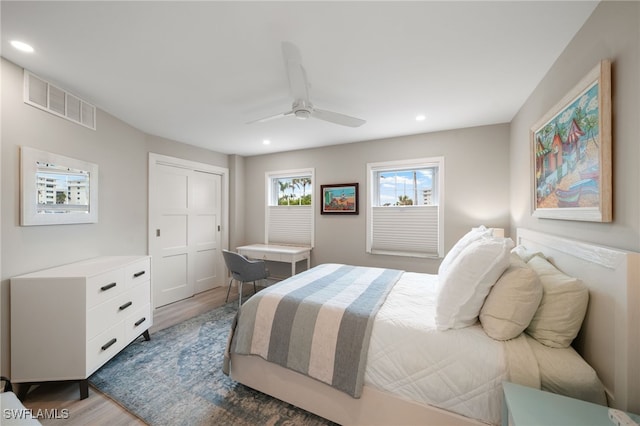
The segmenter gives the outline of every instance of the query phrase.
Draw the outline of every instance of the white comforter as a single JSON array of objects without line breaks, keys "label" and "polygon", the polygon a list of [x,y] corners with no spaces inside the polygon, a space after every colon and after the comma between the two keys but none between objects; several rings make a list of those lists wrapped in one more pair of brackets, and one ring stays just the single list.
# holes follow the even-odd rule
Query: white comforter
[{"label": "white comforter", "polygon": [[523,335],[508,342],[499,342],[488,337],[479,324],[462,329],[443,331],[437,331],[435,323],[435,292],[438,276],[406,272],[389,295],[377,315],[373,327],[365,376],[365,384],[413,401],[435,406],[492,424],[499,424],[501,416],[502,381],[508,380],[536,387],[540,386],[537,362]]}]

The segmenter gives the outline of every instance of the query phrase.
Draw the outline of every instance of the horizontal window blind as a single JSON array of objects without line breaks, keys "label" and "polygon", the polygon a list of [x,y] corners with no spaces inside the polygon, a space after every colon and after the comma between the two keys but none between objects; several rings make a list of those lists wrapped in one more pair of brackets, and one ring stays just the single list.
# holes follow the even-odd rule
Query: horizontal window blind
[{"label": "horizontal window blind", "polygon": [[313,234],[313,212],[311,204],[301,206],[268,206],[268,237],[267,239],[270,244],[282,244],[312,246],[313,242],[312,238]]},{"label": "horizontal window blind", "polygon": [[438,242],[439,206],[435,205],[427,206],[406,206],[396,207],[392,206],[380,207],[371,207],[371,253],[401,253],[414,256],[423,257],[438,256],[439,240]]}]

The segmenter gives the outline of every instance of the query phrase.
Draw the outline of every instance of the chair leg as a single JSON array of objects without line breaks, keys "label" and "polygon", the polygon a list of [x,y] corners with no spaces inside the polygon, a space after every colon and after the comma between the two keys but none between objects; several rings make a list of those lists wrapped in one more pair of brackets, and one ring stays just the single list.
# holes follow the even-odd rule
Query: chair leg
[{"label": "chair leg", "polygon": [[232,277],[229,283],[228,289],[225,301],[225,303],[227,303],[231,287],[233,280],[233,279]]},{"label": "chair leg", "polygon": [[256,287],[256,281],[253,281],[254,292],[254,296],[257,292]]},{"label": "chair leg", "polygon": [[239,308],[241,307],[242,303],[242,287],[243,283],[242,281],[238,281],[239,283]]}]

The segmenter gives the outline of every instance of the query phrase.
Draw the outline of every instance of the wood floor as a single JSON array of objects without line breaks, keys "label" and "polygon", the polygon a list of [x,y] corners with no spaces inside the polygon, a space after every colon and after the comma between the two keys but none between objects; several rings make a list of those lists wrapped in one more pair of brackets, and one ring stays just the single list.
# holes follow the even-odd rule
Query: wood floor
[{"label": "wood floor", "polygon": [[[79,387],[77,382],[58,382],[43,384],[33,388],[22,403],[36,415],[41,410],[40,422],[44,425],[63,425],[68,426],[107,425],[111,426],[122,425],[141,425],[145,424],[112,400],[89,385],[89,397],[83,400],[79,400]],[[154,313],[154,324],[150,329],[152,340],[154,332],[178,323],[224,304],[227,290],[227,286],[221,287],[198,294],[191,298],[156,309]],[[237,294],[234,287],[231,291],[230,300],[237,300]],[[242,294],[251,295],[253,291],[248,284]]]}]

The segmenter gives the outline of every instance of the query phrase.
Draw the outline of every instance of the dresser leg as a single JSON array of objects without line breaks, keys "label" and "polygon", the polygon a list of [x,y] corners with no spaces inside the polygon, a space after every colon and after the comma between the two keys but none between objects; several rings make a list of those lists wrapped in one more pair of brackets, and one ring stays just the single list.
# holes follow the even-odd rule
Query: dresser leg
[{"label": "dresser leg", "polygon": [[80,399],[82,400],[88,398],[89,392],[89,386],[88,379],[83,379],[79,381],[80,395]]},{"label": "dresser leg", "polygon": [[143,335],[144,339],[147,341],[151,340],[150,339],[150,335],[148,330],[145,330],[142,335]]},{"label": "dresser leg", "polygon": [[20,401],[24,401],[29,390],[32,384],[33,383],[20,383],[18,386],[18,391],[17,396]]}]

